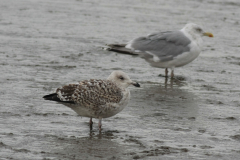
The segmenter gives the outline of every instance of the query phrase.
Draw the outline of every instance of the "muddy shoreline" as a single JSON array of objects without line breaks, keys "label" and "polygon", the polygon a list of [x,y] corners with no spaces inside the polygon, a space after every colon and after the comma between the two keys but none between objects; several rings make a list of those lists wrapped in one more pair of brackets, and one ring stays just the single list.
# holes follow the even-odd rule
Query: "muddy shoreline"
[{"label": "muddy shoreline", "polygon": [[[239,70],[240,32],[239,9],[240,5],[237,0],[229,2],[223,0],[207,1],[153,1],[149,2],[141,1],[91,1],[77,0],[65,1],[61,0],[57,1],[52,0],[42,1],[20,0],[16,1],[3,1],[0,6],[0,58],[1,74],[0,83],[1,87],[0,94],[1,101],[0,106],[0,159],[40,159],[107,159],[112,160],[121,159],[184,159],[239,159],[240,153],[240,118],[240,85],[238,81],[240,77]],[[93,131],[89,132],[88,118],[80,117],[70,109],[60,104],[43,100],[42,96],[52,92],[61,85],[92,78],[104,79],[114,70],[123,70],[134,80],[141,84],[141,89],[131,87],[131,100],[129,105],[120,113],[113,117],[103,120],[103,130],[100,134],[97,129],[97,120],[94,119]],[[102,46],[111,43],[124,43],[136,37],[158,31],[181,29],[187,22],[193,22],[201,25],[216,36],[212,39],[204,38],[204,50],[197,59],[188,65],[175,70],[176,79],[171,80],[158,75],[164,75],[164,70],[152,67],[140,57],[119,54],[103,50]]]}]

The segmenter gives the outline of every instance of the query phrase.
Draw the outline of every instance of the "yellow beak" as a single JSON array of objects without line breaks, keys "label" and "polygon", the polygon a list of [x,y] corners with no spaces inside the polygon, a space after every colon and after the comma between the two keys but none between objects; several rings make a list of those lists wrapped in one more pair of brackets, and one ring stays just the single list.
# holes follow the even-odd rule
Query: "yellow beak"
[{"label": "yellow beak", "polygon": [[203,36],[213,37],[213,34],[209,32],[206,32],[202,34],[205,35]]}]

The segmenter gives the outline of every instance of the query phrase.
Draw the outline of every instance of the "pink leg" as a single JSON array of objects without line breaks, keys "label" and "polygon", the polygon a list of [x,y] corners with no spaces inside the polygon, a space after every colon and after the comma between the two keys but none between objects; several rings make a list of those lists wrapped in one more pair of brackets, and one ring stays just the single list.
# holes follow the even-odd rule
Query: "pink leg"
[{"label": "pink leg", "polygon": [[165,77],[168,77],[168,69],[166,67],[165,72]]},{"label": "pink leg", "polygon": [[172,69],[171,74],[171,78],[175,77],[174,76],[174,69]]},{"label": "pink leg", "polygon": [[101,124],[102,121],[102,118],[99,118],[99,124],[98,122],[99,131],[101,131],[102,122]]},{"label": "pink leg", "polygon": [[93,120],[92,122],[92,117],[91,117],[89,122],[90,130],[92,130]]}]

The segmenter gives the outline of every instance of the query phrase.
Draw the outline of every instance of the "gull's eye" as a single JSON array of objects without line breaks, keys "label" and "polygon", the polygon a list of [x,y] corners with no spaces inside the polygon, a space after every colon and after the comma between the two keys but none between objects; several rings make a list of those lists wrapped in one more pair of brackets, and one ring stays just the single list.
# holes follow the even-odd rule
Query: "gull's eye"
[{"label": "gull's eye", "polygon": [[124,80],[124,77],[122,76],[120,76],[119,79]]},{"label": "gull's eye", "polygon": [[200,28],[195,29],[199,32],[202,32],[202,29]]}]

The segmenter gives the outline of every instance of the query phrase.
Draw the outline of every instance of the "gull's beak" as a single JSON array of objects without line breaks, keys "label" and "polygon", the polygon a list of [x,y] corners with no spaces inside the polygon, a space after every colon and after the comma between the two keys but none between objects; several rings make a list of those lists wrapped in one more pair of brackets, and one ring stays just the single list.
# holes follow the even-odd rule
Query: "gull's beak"
[{"label": "gull's beak", "polygon": [[213,34],[209,32],[205,32],[204,31],[203,36],[213,37]]},{"label": "gull's beak", "polygon": [[130,83],[136,87],[140,87],[140,84],[136,82],[134,82]]}]

